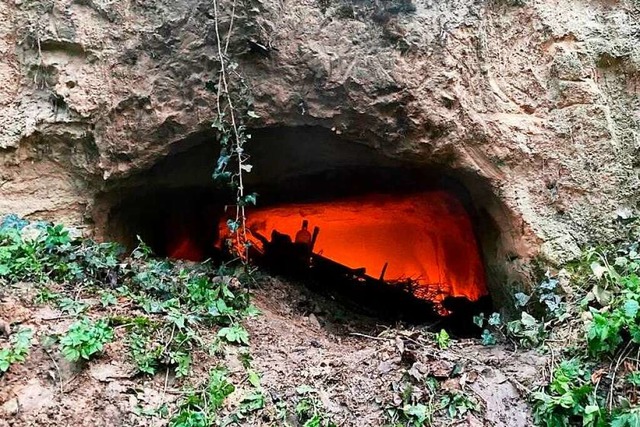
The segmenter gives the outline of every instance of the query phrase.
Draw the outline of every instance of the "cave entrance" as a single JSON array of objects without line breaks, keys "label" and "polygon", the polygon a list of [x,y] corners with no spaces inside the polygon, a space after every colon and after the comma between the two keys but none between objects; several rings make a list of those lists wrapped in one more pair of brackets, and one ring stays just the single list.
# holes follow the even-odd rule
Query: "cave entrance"
[{"label": "cave entrance", "polygon": [[[496,263],[486,251],[491,251],[499,232],[463,181],[472,182],[464,174],[451,169],[392,160],[365,146],[343,141],[327,130],[306,127],[257,130],[247,150],[252,157],[253,171],[246,179],[246,186],[259,194],[258,206],[247,210],[247,227],[252,261],[266,269],[310,284],[322,291],[335,292],[383,317],[420,321],[443,315],[449,320],[462,316],[470,323],[472,314],[491,309],[492,282],[486,271]],[[159,255],[195,261],[224,259],[225,244],[230,242],[227,220],[231,214],[225,205],[231,198],[227,191],[214,186],[210,176],[218,153],[210,135],[202,133],[182,143],[160,163],[103,194],[98,203],[105,215],[104,228],[108,236],[131,246],[139,235]]]}]

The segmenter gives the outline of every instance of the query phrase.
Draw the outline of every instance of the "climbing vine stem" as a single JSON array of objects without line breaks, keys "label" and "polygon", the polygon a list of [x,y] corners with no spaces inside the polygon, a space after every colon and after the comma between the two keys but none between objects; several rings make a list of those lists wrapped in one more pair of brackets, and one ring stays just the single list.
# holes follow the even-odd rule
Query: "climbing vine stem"
[{"label": "climbing vine stem", "polygon": [[[248,110],[251,101],[247,95],[248,90],[242,76],[236,71],[238,64],[229,60],[228,50],[234,25],[237,0],[233,2],[227,35],[223,45],[220,29],[220,13],[219,0],[213,0],[214,22],[216,38],[217,54],[220,66],[217,84],[215,88],[217,95],[216,107],[217,111],[217,117],[212,126],[218,131],[218,138],[221,148],[215,171],[213,176],[216,181],[221,181],[231,186],[235,193],[235,217],[228,220],[227,225],[232,235],[231,249],[236,251],[243,261],[247,261],[249,245],[247,238],[245,207],[249,204],[256,204],[256,194],[247,194],[244,184],[244,174],[251,172],[252,167],[248,162],[249,158],[244,149],[245,142],[250,138],[243,123],[242,114],[237,108],[247,106],[247,114],[252,117],[257,117],[253,112]],[[231,80],[235,76],[240,89],[234,91],[234,86]]]}]

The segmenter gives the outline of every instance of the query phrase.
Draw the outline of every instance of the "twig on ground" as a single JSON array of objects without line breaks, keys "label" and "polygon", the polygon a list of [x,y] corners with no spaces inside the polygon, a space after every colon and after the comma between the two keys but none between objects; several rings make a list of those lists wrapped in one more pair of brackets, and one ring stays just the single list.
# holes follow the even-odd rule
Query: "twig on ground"
[{"label": "twig on ground", "polygon": [[43,348],[43,350],[51,360],[56,370],[57,375],[57,379],[61,394],[64,394],[62,380],[61,373],[58,365],[54,358],[51,354],[47,349]]},{"label": "twig on ground", "polygon": [[68,386],[72,383],[79,378],[80,374],[76,374],[66,382],[64,384],[62,387],[62,390],[63,394],[69,393],[69,392],[74,390],[76,388],[72,389],[67,389],[67,385]]},{"label": "twig on ground", "polygon": [[390,341],[394,340],[392,338],[388,338],[378,337],[360,333],[354,332],[353,332],[349,334],[349,335],[361,337],[370,339],[374,340],[383,341]]},{"label": "twig on ground", "polygon": [[61,315],[59,316],[52,317],[46,318],[42,318],[39,320],[46,321],[53,321],[58,320],[75,318],[77,316],[73,315]]},{"label": "twig on ground", "polygon": [[609,411],[611,412],[613,409],[613,398],[616,375],[618,370],[621,363],[626,357],[631,350],[629,348],[632,342],[633,341],[629,341],[620,354],[616,362],[615,368],[613,369],[610,388],[609,389],[608,399],[609,403]]}]

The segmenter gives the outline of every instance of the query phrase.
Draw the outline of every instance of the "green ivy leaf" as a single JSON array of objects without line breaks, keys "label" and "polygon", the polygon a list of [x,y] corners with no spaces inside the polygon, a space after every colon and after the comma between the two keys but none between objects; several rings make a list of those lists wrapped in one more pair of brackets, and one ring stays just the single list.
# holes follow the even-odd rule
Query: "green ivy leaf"
[{"label": "green ivy leaf", "polygon": [[240,224],[239,222],[232,219],[229,219],[227,222],[227,226],[229,230],[233,233],[237,232],[239,230]]},{"label": "green ivy leaf", "polygon": [[436,340],[437,346],[441,349],[446,349],[449,347],[450,343],[450,337],[446,330],[442,329],[441,330],[436,336]]},{"label": "green ivy leaf", "polygon": [[491,346],[496,345],[497,341],[495,337],[489,330],[485,329],[482,334],[481,336],[482,340],[482,345],[487,346]]},{"label": "green ivy leaf", "polygon": [[474,316],[473,317],[473,323],[480,328],[482,328],[485,320],[484,313],[480,313],[480,315]]},{"label": "green ivy leaf", "polygon": [[624,308],[625,316],[630,319],[635,319],[636,316],[640,308],[640,304],[635,300],[630,300],[632,299],[625,301],[624,306]]},{"label": "green ivy leaf", "polygon": [[222,328],[218,333],[218,337],[222,338],[231,343],[234,343],[248,345],[249,343],[249,335],[247,331],[243,327],[239,325],[232,325],[234,326],[226,327]]},{"label": "green ivy leaf", "polygon": [[522,307],[526,306],[530,299],[530,296],[525,294],[521,292],[514,294],[514,296],[516,301],[515,302],[516,307]]},{"label": "green ivy leaf", "polygon": [[492,326],[499,326],[501,323],[501,315],[498,313],[493,313],[488,320],[488,324]]},{"label": "green ivy leaf", "polygon": [[420,404],[414,405],[407,405],[403,407],[403,412],[408,416],[415,419],[416,425],[423,425],[427,419],[428,409],[426,405]]}]

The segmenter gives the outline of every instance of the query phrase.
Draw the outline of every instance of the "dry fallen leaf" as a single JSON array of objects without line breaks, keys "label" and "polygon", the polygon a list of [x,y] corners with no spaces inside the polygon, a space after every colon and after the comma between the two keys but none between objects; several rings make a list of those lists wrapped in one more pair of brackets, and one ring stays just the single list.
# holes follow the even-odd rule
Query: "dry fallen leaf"
[{"label": "dry fallen leaf", "polygon": [[450,378],[443,382],[441,387],[443,390],[452,391],[457,391],[461,390],[461,387],[459,382],[458,379]]},{"label": "dry fallen leaf", "polygon": [[606,373],[606,370],[604,369],[599,369],[595,371],[594,371],[592,375],[591,376],[591,381],[593,384],[597,384],[599,382],[601,377]]},{"label": "dry fallen leaf", "polygon": [[431,375],[438,379],[444,379],[449,378],[453,370],[454,364],[443,360],[436,360],[429,365]]}]

